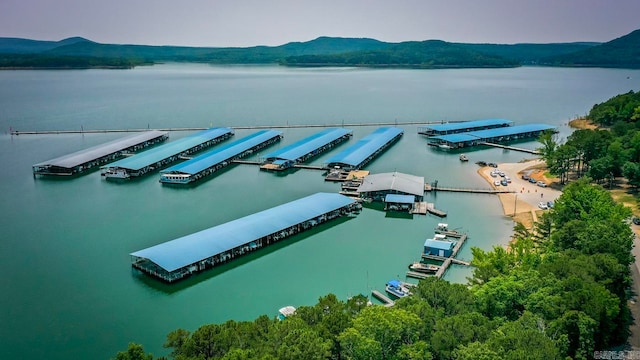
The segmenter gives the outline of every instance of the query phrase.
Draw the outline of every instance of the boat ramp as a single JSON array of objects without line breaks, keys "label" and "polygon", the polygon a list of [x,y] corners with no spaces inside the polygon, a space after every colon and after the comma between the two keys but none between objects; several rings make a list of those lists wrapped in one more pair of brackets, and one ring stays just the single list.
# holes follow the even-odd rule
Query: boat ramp
[{"label": "boat ramp", "polygon": [[233,162],[249,155],[282,139],[282,132],[273,130],[261,130],[231,143],[215,148],[189,160],[164,170],[161,173],[160,182],[164,184],[184,185],[192,183],[216,172],[226,167]]},{"label": "boat ramp", "polygon": [[131,253],[131,267],[170,284],[207,269],[215,267],[309,229],[318,225],[343,216],[355,215],[360,211],[361,205],[353,200],[335,193],[318,193],[204,230]]},{"label": "boat ramp", "polygon": [[304,162],[322,153],[347,140],[353,135],[352,131],[341,128],[330,128],[321,131],[306,138],[267,154],[262,157],[262,164],[260,168],[262,170],[282,171]]},{"label": "boat ramp", "polygon": [[227,139],[234,135],[233,129],[228,128],[211,128],[179,139],[147,151],[114,162],[102,167],[102,174],[108,179],[128,179],[132,177],[139,177],[151,172],[162,168],[176,161],[180,160],[180,158],[205,149],[211,146]]},{"label": "boat ramp", "polygon": [[32,166],[34,176],[39,175],[68,176],[72,176],[80,174],[121,158],[127,155],[146,148],[163,142],[168,139],[168,132],[152,130],[154,131],[146,131],[82,150],[40,163],[36,164]]}]

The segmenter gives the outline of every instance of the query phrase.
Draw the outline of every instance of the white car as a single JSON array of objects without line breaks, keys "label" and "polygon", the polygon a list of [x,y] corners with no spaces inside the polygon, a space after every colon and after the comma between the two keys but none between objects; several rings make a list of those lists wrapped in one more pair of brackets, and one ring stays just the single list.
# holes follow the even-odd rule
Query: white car
[{"label": "white car", "polygon": [[546,202],[541,201],[540,203],[539,201],[538,207],[543,210],[549,209],[548,208],[548,206]]},{"label": "white car", "polygon": [[494,184],[495,186],[499,186],[501,185],[501,181],[500,180],[496,180],[495,182],[494,180]]},{"label": "white car", "polygon": [[537,181],[536,184],[537,186],[542,187],[547,187],[546,183],[542,181]]}]

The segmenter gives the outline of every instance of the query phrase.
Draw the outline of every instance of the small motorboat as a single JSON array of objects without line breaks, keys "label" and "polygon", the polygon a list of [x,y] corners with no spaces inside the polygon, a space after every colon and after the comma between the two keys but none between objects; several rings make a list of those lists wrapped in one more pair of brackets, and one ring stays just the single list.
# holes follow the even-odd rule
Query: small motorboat
[{"label": "small motorboat", "polygon": [[410,263],[409,268],[410,270],[423,273],[433,273],[438,271],[440,267],[437,265],[431,264],[427,264],[420,262],[415,262],[411,264]]},{"label": "small motorboat", "polygon": [[398,298],[401,298],[410,295],[410,291],[405,287],[402,284],[399,280],[391,280],[386,284],[385,288],[386,292],[387,292],[393,295]]},{"label": "small motorboat", "polygon": [[460,161],[464,162],[469,161],[468,157],[464,154],[460,154],[459,157]]}]

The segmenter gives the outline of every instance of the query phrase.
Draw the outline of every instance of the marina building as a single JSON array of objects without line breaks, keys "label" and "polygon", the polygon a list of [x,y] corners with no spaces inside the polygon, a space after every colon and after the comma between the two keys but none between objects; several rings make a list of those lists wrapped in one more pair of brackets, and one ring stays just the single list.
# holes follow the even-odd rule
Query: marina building
[{"label": "marina building", "polygon": [[431,239],[426,239],[424,246],[424,255],[432,255],[442,257],[449,257],[453,254],[454,246],[455,244],[451,241],[445,240],[445,235],[435,235],[437,236]]},{"label": "marina building", "polygon": [[[396,172],[384,173],[372,174],[365,176],[362,182],[356,190],[361,198],[370,199],[374,201],[381,201],[395,203],[413,203],[418,201],[422,201],[424,195],[425,183],[424,177],[417,176]],[[387,197],[390,195],[397,195],[395,196]]]},{"label": "marina building", "polygon": [[346,171],[353,170],[358,170],[395,142],[400,139],[404,132],[402,129],[395,127],[380,127],[371,133],[326,161],[326,166],[334,169],[338,168]]},{"label": "marina building", "polygon": [[128,179],[131,177],[138,177],[150,172],[160,169],[178,160],[198,151],[200,151],[229,138],[235,134],[231,128],[211,128],[193,134],[136,155],[114,162],[102,167],[102,174],[108,179]]},{"label": "marina building", "polygon": [[146,131],[119,139],[43,162],[32,166],[34,175],[74,176],[121,158],[126,154],[132,153],[165,141],[168,137],[168,132],[152,130]]},{"label": "marina building", "polygon": [[360,210],[360,204],[345,196],[333,193],[318,193],[207,229],[141,250],[131,253],[132,266],[142,272],[169,283],[175,282],[198,272],[217,266],[311,228],[317,225],[342,216],[354,214]]},{"label": "marina building", "polygon": [[160,182],[167,184],[189,184],[212,174],[227,166],[234,160],[240,159],[250,155],[258,150],[281,140],[282,136],[282,132],[273,130],[262,130],[230,143],[223,145],[191,159],[161,171],[161,175]]},{"label": "marina building", "polygon": [[261,160],[263,164],[260,168],[264,170],[284,170],[296,164],[301,163],[331,148],[340,143],[349,139],[353,135],[352,131],[341,128],[329,128],[312,135],[308,137],[263,156]]},{"label": "marina building", "polygon": [[428,136],[436,136],[461,133],[467,132],[506,127],[513,126],[513,121],[502,119],[482,119],[484,120],[479,120],[459,122],[454,122],[424,126],[418,128],[418,133]]},{"label": "marina building", "polygon": [[542,124],[525,124],[520,125],[491,129],[444,135],[435,136],[428,138],[428,145],[435,146],[446,149],[454,149],[480,145],[484,143],[498,143],[526,139],[535,138],[545,131],[555,131],[555,127],[550,125]]}]

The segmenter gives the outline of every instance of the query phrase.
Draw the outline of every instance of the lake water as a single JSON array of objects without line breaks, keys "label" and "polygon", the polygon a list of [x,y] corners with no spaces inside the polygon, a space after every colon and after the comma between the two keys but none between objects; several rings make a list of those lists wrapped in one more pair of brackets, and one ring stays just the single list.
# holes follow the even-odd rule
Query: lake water
[{"label": "lake water", "polygon": [[[216,67],[192,64],[169,64],[123,71],[96,70],[76,71],[0,71],[0,195],[0,359],[34,359],[109,358],[133,340],[158,356],[168,353],[161,347],[167,333],[177,328],[192,330],[205,323],[253,319],[263,313],[273,317],[281,306],[313,305],[319,297],[332,292],[342,299],[383,288],[386,281],[404,274],[409,263],[419,258],[423,242],[441,219],[432,216],[390,217],[373,208],[366,208],[357,218],[336,222],[169,287],[131,270],[129,253],[318,192],[337,192],[340,185],[324,182],[321,172],[303,169],[283,176],[261,172],[255,166],[239,165],[194,187],[183,189],[160,186],[157,174],[127,183],[105,182],[97,172],[69,180],[33,178],[30,165],[124,136],[120,134],[9,136],[9,130],[60,130],[395,122],[416,122],[507,118],[519,124],[543,122],[559,126],[561,138],[569,135],[568,119],[587,113],[591,106],[620,93],[640,89],[640,70],[539,68],[442,70],[292,69],[270,66],[252,67]],[[475,161],[513,162],[528,158],[526,154],[486,148],[469,150],[470,163],[459,163],[457,156],[429,149],[415,126],[404,126],[405,136],[365,168],[373,172],[404,171],[444,185],[467,187],[487,186],[476,173]],[[425,198],[449,214],[446,223],[471,235],[459,257],[470,260],[470,246],[487,249],[507,242],[512,226],[495,196],[439,193]],[[373,131],[376,127],[354,127],[352,140],[312,161],[315,165]],[[319,129],[287,129],[282,143],[267,152],[315,133]],[[463,283],[470,270],[454,266],[445,278]],[[171,140],[187,135],[183,132],[171,132]],[[236,139],[253,131],[236,131]],[[538,145],[531,141],[520,146],[533,148]]]}]

